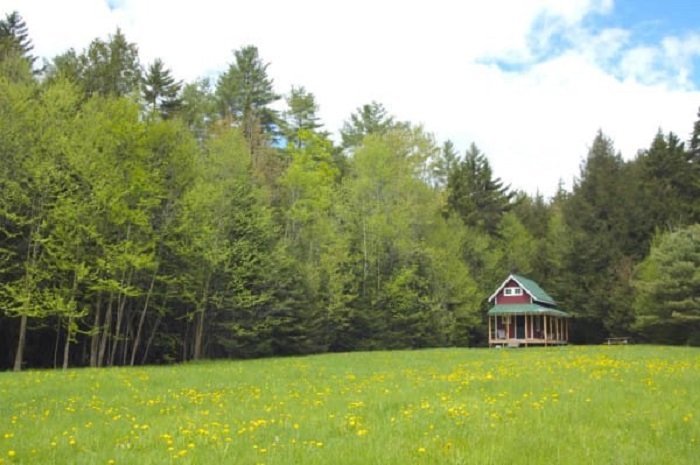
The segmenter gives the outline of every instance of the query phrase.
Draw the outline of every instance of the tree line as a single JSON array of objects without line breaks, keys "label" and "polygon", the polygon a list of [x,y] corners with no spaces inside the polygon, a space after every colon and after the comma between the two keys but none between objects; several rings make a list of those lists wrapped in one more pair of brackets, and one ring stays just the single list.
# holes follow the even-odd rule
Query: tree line
[{"label": "tree line", "polygon": [[[646,341],[697,345],[700,314],[700,114],[687,144],[674,134],[659,132],[633,160],[625,161],[603,133],[597,133],[571,192],[561,188],[551,200],[510,189],[493,173],[487,157],[473,143],[462,156],[450,141],[439,142],[423,127],[395,118],[377,101],[360,106],[342,126],[340,143],[335,144],[319,119],[316,97],[301,85],[280,96],[255,45],[235,50],[230,65],[217,79],[178,82],[161,59],[142,66],[137,48],[119,29],[105,40],[96,39],[81,51],[69,50],[39,66],[25,22],[15,11],[0,22],[0,368],[134,365],[227,357],[240,358],[339,351],[482,345],[485,340],[486,298],[512,270],[536,279],[574,316],[573,341],[594,343],[609,335],[633,335]],[[273,104],[284,99],[286,109],[275,112]]]}]

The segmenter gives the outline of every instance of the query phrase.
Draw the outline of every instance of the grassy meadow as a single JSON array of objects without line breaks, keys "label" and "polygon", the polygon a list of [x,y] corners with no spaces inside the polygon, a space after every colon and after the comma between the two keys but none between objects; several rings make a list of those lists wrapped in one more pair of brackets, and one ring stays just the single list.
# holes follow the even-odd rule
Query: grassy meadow
[{"label": "grassy meadow", "polygon": [[700,349],[647,346],[603,346],[517,349],[455,349],[320,355],[300,358],[211,362],[177,366],[0,373],[0,464],[423,464],[700,464]]}]

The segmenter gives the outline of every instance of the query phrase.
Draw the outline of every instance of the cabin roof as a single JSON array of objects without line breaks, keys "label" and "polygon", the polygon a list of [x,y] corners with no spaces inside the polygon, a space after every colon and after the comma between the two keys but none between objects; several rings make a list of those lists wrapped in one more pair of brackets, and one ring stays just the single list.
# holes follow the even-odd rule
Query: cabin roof
[{"label": "cabin roof", "polygon": [[532,304],[508,304],[494,305],[488,312],[489,316],[499,315],[528,314],[531,315],[546,315],[562,317],[570,317],[571,315],[566,312],[556,309],[539,305],[534,303]]},{"label": "cabin roof", "polygon": [[506,285],[511,280],[516,281],[521,288],[533,298],[533,300],[552,305],[556,305],[555,300],[534,281],[522,276],[515,274],[511,274],[496,290],[487,300],[492,301],[495,297]]}]

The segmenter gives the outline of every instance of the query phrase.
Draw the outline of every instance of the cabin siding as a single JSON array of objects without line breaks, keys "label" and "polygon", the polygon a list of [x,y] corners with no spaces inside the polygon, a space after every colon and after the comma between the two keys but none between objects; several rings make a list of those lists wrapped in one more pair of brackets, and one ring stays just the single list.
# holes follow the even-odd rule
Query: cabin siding
[{"label": "cabin siding", "polygon": [[508,296],[504,295],[505,288],[517,287],[522,289],[515,280],[510,280],[504,287],[496,296],[496,304],[516,304],[531,303],[531,298],[524,289],[522,295],[516,296]]}]

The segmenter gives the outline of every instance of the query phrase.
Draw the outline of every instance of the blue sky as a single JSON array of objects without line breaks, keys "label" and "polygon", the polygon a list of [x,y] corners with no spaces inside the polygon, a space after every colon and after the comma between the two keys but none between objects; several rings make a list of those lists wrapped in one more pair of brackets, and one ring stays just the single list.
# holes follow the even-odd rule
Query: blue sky
[{"label": "blue sky", "polygon": [[700,18],[700,9],[696,0],[616,0],[610,15],[603,16],[596,21],[599,26],[616,27],[621,27],[630,29],[642,40],[646,41],[657,42],[667,35],[681,35],[698,30]]},{"label": "blue sky", "polygon": [[[629,76],[629,69],[624,66],[625,60],[630,61],[634,55],[639,64],[646,63],[653,69],[654,73],[647,73],[640,70],[634,75],[638,80],[650,83],[664,83],[673,82],[691,89],[700,87],[700,39],[696,38],[700,30],[700,7],[687,0],[651,1],[616,0],[608,5],[585,13],[572,30],[570,23],[562,22],[560,17],[545,11],[534,19],[528,38],[533,56],[501,57],[503,56],[487,57],[482,62],[493,64],[506,72],[521,73],[538,64],[549,61],[572,50],[586,48],[586,40],[614,33],[613,47],[609,47],[595,57],[596,62],[610,74],[621,80]],[[687,40],[692,43],[684,49],[674,49]],[[679,67],[682,67],[683,76],[678,78]]]},{"label": "blue sky", "polygon": [[320,0],[269,0],[256,2],[203,0],[0,0],[0,12],[19,11],[27,21],[37,54],[48,59],[72,47],[83,51],[95,37],[105,38],[118,27],[137,45],[144,65],[160,57],[178,78],[188,81],[204,76],[218,76],[233,59],[232,51],[248,44],[257,45],[279,93],[287,93],[292,85],[302,85],[315,94],[325,127],[334,134],[354,109],[373,100],[383,103],[396,118],[423,125],[439,143],[449,138],[463,151],[474,141],[489,158],[497,175],[515,188],[552,195],[560,179],[570,187],[598,129],[612,138],[617,148],[627,160],[649,145],[657,130],[674,131],[683,139],[688,138],[700,104],[700,8],[688,0],[498,0],[478,1],[430,0],[355,0],[351,2]]},{"label": "blue sky", "polygon": [[[617,0],[610,14],[591,19],[591,27],[600,29],[614,27],[623,28],[629,30],[631,34],[631,40],[633,44],[652,46],[661,42],[668,36],[684,37],[700,33],[700,5],[697,1],[689,0]],[[693,85],[697,88],[700,84],[700,50],[691,59],[693,67],[691,75]]]}]

